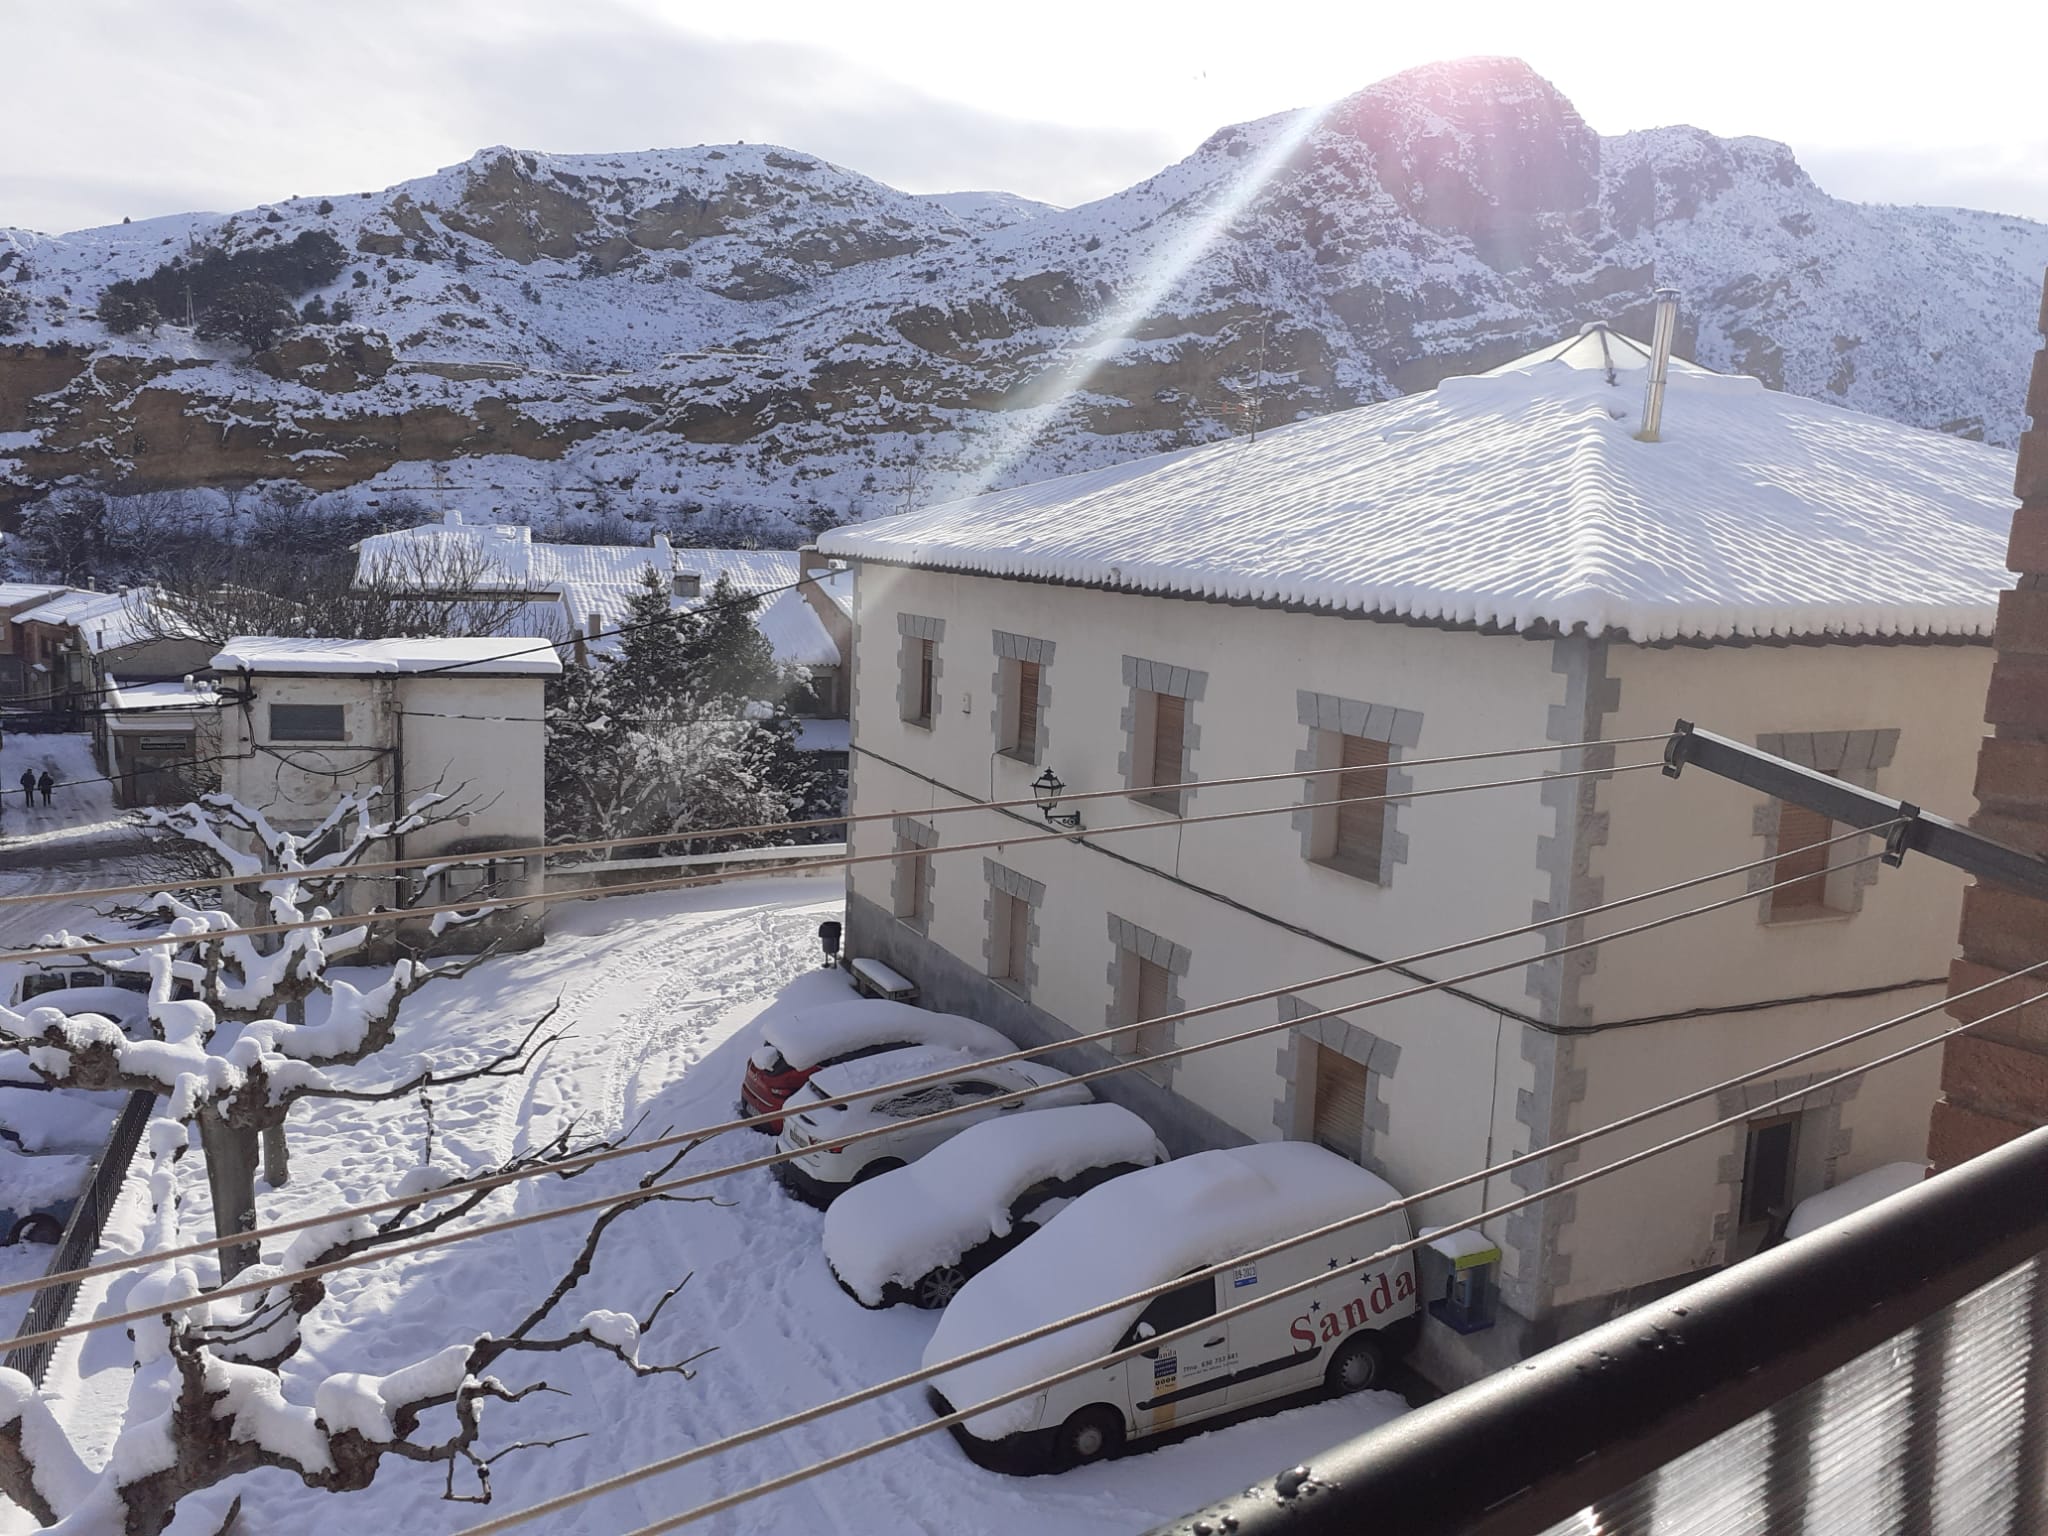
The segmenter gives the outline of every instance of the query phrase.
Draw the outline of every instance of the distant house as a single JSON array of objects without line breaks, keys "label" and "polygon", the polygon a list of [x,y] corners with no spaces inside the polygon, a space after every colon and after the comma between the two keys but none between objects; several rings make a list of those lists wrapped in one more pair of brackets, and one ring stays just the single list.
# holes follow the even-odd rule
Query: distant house
[{"label": "distant house", "polygon": [[511,605],[496,632],[558,640],[579,664],[614,653],[617,643],[610,632],[626,621],[629,605],[651,570],[668,586],[677,612],[700,606],[723,577],[740,593],[760,597],[755,623],[781,666],[802,670],[809,682],[792,693],[791,711],[809,719],[801,739],[814,749],[844,752],[846,731],[823,723],[845,720],[852,637],[850,578],[812,551],[677,548],[661,533],[647,547],[537,542],[526,525],[468,525],[451,509],[443,522],[371,536],[358,544],[358,584],[381,582],[458,602],[468,594],[494,595]]},{"label": "distant house", "polygon": [[[1038,1044],[1270,989],[1280,996],[1052,1056],[1083,1068],[1333,1009],[1334,1018],[1103,1080],[1178,1149],[1274,1138],[1313,1138],[1416,1192],[1941,996],[1962,879],[1925,860],[1881,870],[1866,839],[1804,854],[1837,828],[1722,781],[1643,770],[1404,801],[1333,806],[1331,800],[1648,761],[1681,715],[1824,772],[1966,816],[2011,516],[2012,455],[1672,362],[1659,439],[1642,440],[1647,350],[1597,325],[1530,358],[1423,393],[1217,444],[835,530],[818,547],[854,563],[859,664],[852,750],[857,855],[896,854],[850,871],[847,945],[910,976],[926,1000]],[[1463,1306],[1426,1330],[1420,1364],[1442,1383],[1470,1379],[1758,1247],[1797,1200],[1874,1166],[1922,1156],[1940,1062],[1930,1053],[1486,1226],[1487,1252],[1449,1259],[1499,1285],[1493,1327]],[[1741,879],[1617,915],[1330,986],[1311,981],[1755,860],[1748,889],[1792,881],[1775,895],[1572,956],[1541,958],[1561,944],[1745,889]],[[1784,1092],[1913,1037],[1906,1030],[1590,1148],[1431,1200],[1421,1217],[1438,1223]],[[1071,792],[1118,789],[1118,797],[1068,806],[1096,836],[1035,844],[1036,813],[921,809],[1025,797],[1048,770]],[[1362,1001],[1526,954],[1527,966],[1367,1010]],[[1431,768],[1410,761],[1550,743],[1545,754]],[[1317,768],[1339,771],[1301,782],[1213,789],[1220,778]],[[1283,813],[1188,827],[1175,817],[1265,806]],[[927,852],[1010,835],[1000,852]]]},{"label": "distant house", "polygon": [[29,681],[30,661],[22,649],[24,637],[16,622],[17,616],[43,604],[68,590],[60,586],[8,582],[0,584],[0,695],[12,699],[33,691]]},{"label": "distant house", "polygon": [[[394,837],[375,859],[468,855],[544,843],[543,686],[561,667],[551,650],[507,658],[502,639],[302,639],[242,636],[211,658],[226,705],[221,714],[222,789],[287,831],[310,832],[350,792],[382,787],[381,818],[427,795],[439,796],[426,825]],[[517,892],[539,872],[515,862],[459,864],[426,878],[414,871],[352,885],[348,910],[456,902],[486,886],[496,893]]]}]

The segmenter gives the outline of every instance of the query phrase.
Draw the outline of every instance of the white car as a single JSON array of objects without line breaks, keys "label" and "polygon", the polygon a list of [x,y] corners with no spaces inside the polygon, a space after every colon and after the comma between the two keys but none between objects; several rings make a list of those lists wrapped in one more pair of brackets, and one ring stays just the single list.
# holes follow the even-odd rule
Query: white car
[{"label": "white car", "polygon": [[944,1307],[965,1281],[1017,1246],[1074,1199],[1111,1179],[1166,1160],[1167,1153],[1146,1121],[1119,1105],[1097,1102],[1060,1106],[1027,1116],[1002,1115],[969,1127],[950,1142],[943,1158],[927,1158],[867,1181],[838,1198],[827,1212],[823,1237],[825,1255],[842,1288],[869,1309],[905,1303],[928,1309]]},{"label": "white car", "polygon": [[814,1001],[815,985],[789,1005],[772,1007],[761,1019],[761,1040],[751,1054],[742,1080],[741,1112],[754,1118],[754,1127],[771,1135],[781,1134],[783,1104],[819,1068],[911,1046],[932,1046],[971,1052],[977,1059],[1009,1054],[1017,1048],[1007,1037],[971,1019],[890,1000],[858,997],[849,987],[833,987]]},{"label": "white car", "polygon": [[[803,1155],[774,1166],[777,1177],[797,1197],[822,1208],[851,1185],[904,1166],[983,1120],[1092,1101],[1086,1086],[1070,1083],[1063,1072],[1029,1061],[984,1066],[976,1053],[921,1047],[881,1053],[819,1070],[785,1103],[780,1147]],[[951,1067],[947,1079],[899,1092],[886,1091],[890,1083]],[[926,1126],[899,1124],[955,1107],[963,1112]],[[827,1106],[819,1101],[870,1091],[878,1091],[849,1105]],[[1028,1098],[1002,1101],[1002,1096],[1041,1085],[1055,1085]],[[880,1128],[888,1132],[847,1146],[843,1138]]]},{"label": "white car", "polygon": [[[1166,1293],[935,1375],[930,1395],[941,1413],[968,1408],[1122,1349],[1319,1276],[1330,1278],[1108,1365],[1086,1368],[1049,1390],[972,1414],[954,1433],[974,1460],[1006,1471],[1075,1466],[1113,1454],[1129,1441],[1319,1387],[1340,1394],[1378,1385],[1388,1362],[1410,1349],[1422,1328],[1415,1265],[1405,1253],[1359,1270],[1350,1267],[1412,1236],[1406,1212],[1397,1208],[1260,1260],[1238,1263]],[[1301,1142],[1274,1142],[1200,1153],[1112,1180],[1076,1200],[1025,1243],[967,1282],[945,1310],[923,1356],[933,1367],[988,1345],[1400,1199],[1387,1182],[1325,1148]]]}]

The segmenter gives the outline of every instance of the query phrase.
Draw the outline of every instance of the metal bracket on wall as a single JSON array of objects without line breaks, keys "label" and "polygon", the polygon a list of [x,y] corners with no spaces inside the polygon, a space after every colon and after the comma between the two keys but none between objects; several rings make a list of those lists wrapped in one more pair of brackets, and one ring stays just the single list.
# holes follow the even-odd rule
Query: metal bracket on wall
[{"label": "metal bracket on wall", "polygon": [[1947,818],[1925,811],[1910,801],[1895,800],[1698,727],[1683,719],[1677,721],[1664,753],[1664,775],[1676,779],[1688,765],[1808,809],[1846,827],[1885,830],[1885,862],[1897,866],[1909,850],[2036,899],[2048,900],[2048,860],[1987,838]]}]

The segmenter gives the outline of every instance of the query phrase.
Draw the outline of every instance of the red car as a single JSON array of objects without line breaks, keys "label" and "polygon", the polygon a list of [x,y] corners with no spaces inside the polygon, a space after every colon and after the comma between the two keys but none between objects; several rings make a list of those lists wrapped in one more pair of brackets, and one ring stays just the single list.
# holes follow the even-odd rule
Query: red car
[{"label": "red car", "polygon": [[893,1001],[850,997],[844,1000],[768,1012],[763,1021],[761,1041],[750,1056],[741,1087],[741,1114],[754,1118],[755,1129],[777,1136],[781,1131],[781,1111],[786,1100],[820,1068],[890,1050],[922,1045],[958,1048],[985,1057],[1007,1054],[1016,1048],[1008,1038],[973,1020]]}]

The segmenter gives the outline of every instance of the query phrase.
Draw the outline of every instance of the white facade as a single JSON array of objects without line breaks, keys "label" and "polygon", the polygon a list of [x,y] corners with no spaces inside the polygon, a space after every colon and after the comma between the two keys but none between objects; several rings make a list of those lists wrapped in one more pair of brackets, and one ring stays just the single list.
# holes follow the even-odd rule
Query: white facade
[{"label": "white facade", "polygon": [[[441,795],[430,824],[398,837],[372,858],[432,857],[540,845],[545,839],[543,696],[546,678],[561,670],[551,651],[505,659],[513,644],[501,639],[346,641],[237,638],[214,659],[220,693],[229,702],[221,715],[222,790],[287,831],[312,830],[348,793],[381,787],[380,817],[429,794]],[[423,886],[415,876],[363,885],[356,911],[377,903],[419,905],[458,898],[474,885],[475,875],[452,871]],[[493,871],[498,886],[517,876]]]},{"label": "white facade", "polygon": [[[1750,741],[1794,730],[1860,734],[1890,753],[1867,783],[1949,814],[1966,814],[1990,650],[1978,644],[1656,649],[1574,638],[1538,641],[872,565],[860,569],[853,811],[898,810],[899,820],[855,824],[856,854],[887,854],[907,835],[939,846],[1016,836],[1009,847],[932,856],[921,910],[906,915],[897,860],[853,867],[849,943],[916,978],[931,1005],[969,1013],[1032,1043],[1119,1023],[1118,949],[1164,942],[1173,1012],[1286,986],[1299,1004],[1267,999],[1180,1023],[1172,1043],[1187,1045],[1451,977],[1546,948],[1535,936],[1321,988],[1298,984],[1771,855],[1776,815],[1755,796],[1696,772],[1674,783],[1656,770],[1411,800],[1393,814],[1383,884],[1305,857],[1301,781],[1193,790],[1188,816],[1276,805],[1279,814],[1176,828],[1168,812],[1125,796],[1076,803],[1090,836],[1053,842],[1035,810],[920,816],[917,808],[1024,797],[1047,765],[1077,794],[1125,784],[1136,660],[1181,670],[1189,690],[1187,776],[1202,781],[1285,771],[1308,761],[1319,701],[1349,700],[1398,723],[1400,760],[1666,732],[1678,715]],[[1422,1190],[1694,1087],[1705,1086],[1941,995],[1962,881],[1944,867],[1912,861],[1848,892],[1844,912],[1765,922],[1752,902],[1573,956],[1344,1015],[1348,1030],[1311,1022],[1301,1031],[1367,1067],[1370,1085],[1361,1159],[1405,1191]],[[1503,1290],[1522,1322],[1560,1328],[1737,1253],[1744,1133],[1730,1130],[1488,1229],[1503,1249]],[[1309,1133],[1315,1070],[1292,1032],[1275,1032],[1110,1082],[1181,1150]],[[1940,1063],[1932,1051],[1808,1109],[1798,1122],[1794,1199],[1877,1165],[1921,1156]],[[1428,1201],[1418,1223],[1438,1224],[1745,1106],[1715,1100],[1597,1144],[1545,1177],[1499,1178]],[[1002,635],[1051,640],[1041,672],[1042,747],[1027,761],[998,750]],[[1439,788],[1590,765],[1574,752],[1412,770],[1393,787]],[[936,704],[929,727],[902,719],[899,633],[936,628]],[[998,898],[1029,902],[1024,974],[994,980]],[[1508,1341],[1428,1330],[1441,1375],[1473,1375]],[[1746,889],[1740,878],[1598,919],[1606,931]],[[1941,1026],[1938,1016],[1802,1069],[1809,1075],[1881,1053]],[[1655,743],[1606,750],[1618,764],[1658,760]],[[1106,1061],[1089,1047],[1061,1065]]]},{"label": "white facade", "polygon": [[[821,551],[856,563],[853,811],[894,817],[855,825],[852,874],[847,939],[918,981],[926,1000],[1038,1043],[1190,1008],[1218,1010],[1134,1037],[1138,1055],[1294,1020],[1293,1027],[1104,1080],[1175,1148],[1313,1135],[1409,1191],[1418,1193],[1940,998],[1952,949],[1962,877],[1926,860],[1830,866],[1877,850],[1868,838],[1811,863],[1775,860],[1834,831],[1705,774],[1662,775],[1661,744],[1678,717],[1959,819],[1968,816],[2010,504],[2011,456],[1673,364],[1660,440],[1636,437],[1645,355],[1600,328],[1561,348],[1438,391],[1109,470],[1016,488],[825,535]],[[1798,1199],[1880,1164],[1921,1158],[1940,1065],[1933,1051],[1769,1114],[1758,1106],[1942,1027],[1936,1015],[1588,1146],[1429,1198],[1420,1226],[1468,1216],[1726,1115],[1745,1123],[1489,1225],[1505,1307],[1492,1330],[1425,1329],[1424,1368],[1462,1381],[1754,1249]],[[1216,787],[1218,779],[1341,765],[1416,791],[1589,768],[1598,776],[1395,801],[1383,817],[1308,808],[1349,778]],[[1602,917],[1321,986],[1322,979],[1752,862],[1760,870]],[[1047,767],[1073,792],[1139,790],[1077,805],[1089,836],[1053,842],[1033,808],[931,816],[930,809],[1026,796]],[[1544,951],[1797,875],[1796,888],[1549,961]],[[1274,806],[1276,814],[1181,826],[1145,785],[1197,780],[1178,808],[1192,817]],[[1422,759],[1582,741],[1599,746],[1429,768]],[[1500,973],[1368,1007],[1367,1001],[1499,965]],[[1005,848],[918,856],[918,849],[1012,837]],[[1090,1046],[1052,1057],[1070,1070],[1110,1059]]]}]

